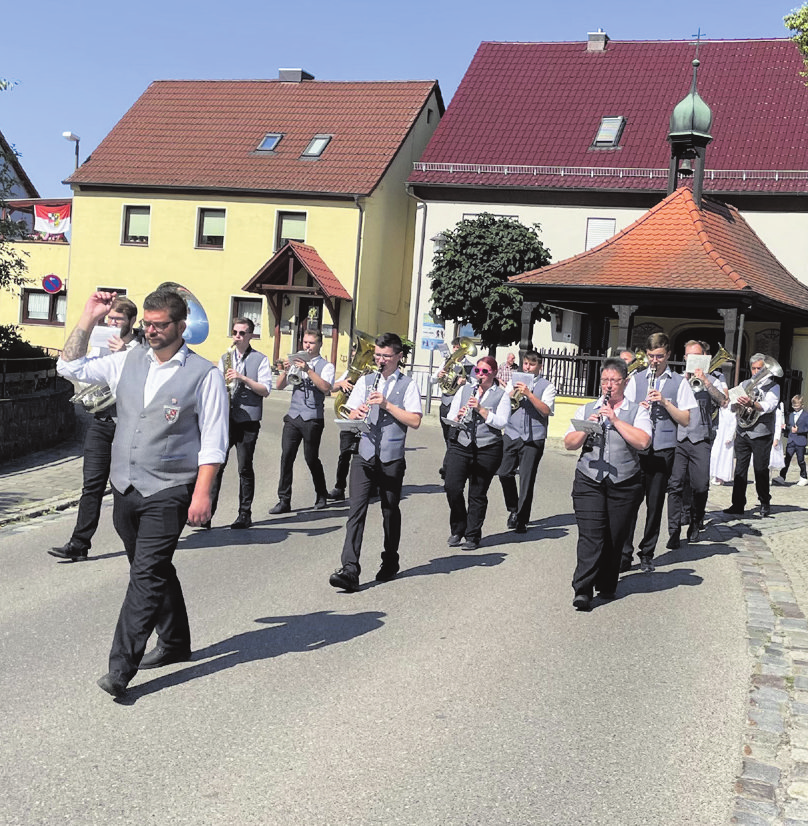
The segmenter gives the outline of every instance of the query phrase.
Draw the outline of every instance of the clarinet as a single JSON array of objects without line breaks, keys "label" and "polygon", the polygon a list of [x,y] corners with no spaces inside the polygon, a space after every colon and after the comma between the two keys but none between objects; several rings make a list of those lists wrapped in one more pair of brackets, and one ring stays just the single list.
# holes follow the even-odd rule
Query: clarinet
[{"label": "clarinet", "polygon": [[[380,367],[376,372],[376,374],[373,383],[367,394],[366,399],[372,394],[378,390],[382,377],[382,371]],[[363,419],[364,422],[369,424],[369,420],[371,412],[371,408],[368,405],[368,410]]]},{"label": "clarinet", "polygon": [[473,420],[475,409],[471,407],[469,403],[472,398],[476,398],[479,400],[483,394],[481,391],[481,384],[478,383],[473,390],[468,402],[464,405],[458,413],[456,420],[462,425],[464,429],[468,429],[470,426]]}]

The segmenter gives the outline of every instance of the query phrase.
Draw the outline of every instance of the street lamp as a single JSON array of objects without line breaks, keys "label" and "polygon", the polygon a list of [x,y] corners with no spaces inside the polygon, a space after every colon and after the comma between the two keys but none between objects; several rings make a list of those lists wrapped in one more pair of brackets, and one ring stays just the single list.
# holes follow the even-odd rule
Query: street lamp
[{"label": "street lamp", "polygon": [[62,133],[63,138],[67,140],[75,143],[75,168],[78,169],[79,165],[79,149],[80,137],[77,135],[69,131],[67,131]]}]

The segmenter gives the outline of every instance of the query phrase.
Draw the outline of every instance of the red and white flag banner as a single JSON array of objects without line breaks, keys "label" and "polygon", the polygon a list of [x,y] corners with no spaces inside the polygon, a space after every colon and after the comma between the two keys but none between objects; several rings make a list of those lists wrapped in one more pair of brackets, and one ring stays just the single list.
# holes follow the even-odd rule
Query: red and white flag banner
[{"label": "red and white flag banner", "polygon": [[34,208],[35,215],[34,228],[37,231],[49,234],[64,234],[70,230],[71,204],[65,204],[61,206],[53,206],[35,205]]}]

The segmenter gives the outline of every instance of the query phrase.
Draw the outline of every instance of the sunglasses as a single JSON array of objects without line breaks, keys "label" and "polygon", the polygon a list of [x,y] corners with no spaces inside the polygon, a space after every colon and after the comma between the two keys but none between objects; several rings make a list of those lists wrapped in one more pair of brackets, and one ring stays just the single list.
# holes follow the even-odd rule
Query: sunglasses
[{"label": "sunglasses", "polygon": [[232,332],[232,336],[235,337],[244,337],[244,336],[249,334],[248,331],[244,331],[234,330]]},{"label": "sunglasses", "polygon": [[474,371],[476,375],[488,375],[492,374],[493,371],[490,370],[485,368],[480,368],[476,367],[475,366]]}]

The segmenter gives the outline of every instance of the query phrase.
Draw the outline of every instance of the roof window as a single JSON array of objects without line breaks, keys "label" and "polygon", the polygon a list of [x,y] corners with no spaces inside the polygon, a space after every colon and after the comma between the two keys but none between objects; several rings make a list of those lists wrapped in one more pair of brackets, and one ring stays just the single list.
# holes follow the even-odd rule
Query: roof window
[{"label": "roof window", "polygon": [[270,152],[276,149],[278,144],[283,136],[281,133],[267,133],[257,147],[257,151]]},{"label": "roof window", "polygon": [[320,157],[332,138],[334,136],[327,134],[317,134],[312,139],[300,157],[313,158]]},{"label": "roof window", "polygon": [[618,146],[626,121],[625,117],[621,116],[615,117],[603,117],[598,131],[593,143],[593,147],[598,148],[613,148]]}]

